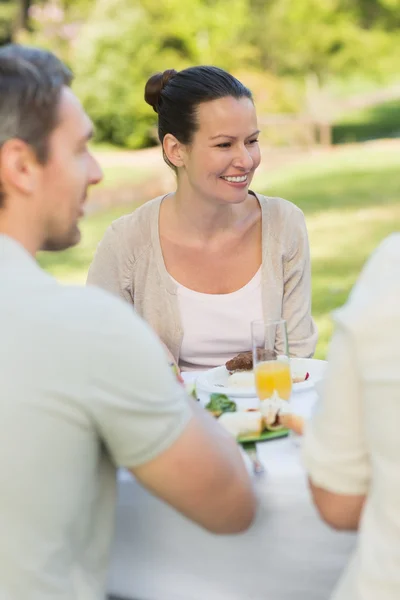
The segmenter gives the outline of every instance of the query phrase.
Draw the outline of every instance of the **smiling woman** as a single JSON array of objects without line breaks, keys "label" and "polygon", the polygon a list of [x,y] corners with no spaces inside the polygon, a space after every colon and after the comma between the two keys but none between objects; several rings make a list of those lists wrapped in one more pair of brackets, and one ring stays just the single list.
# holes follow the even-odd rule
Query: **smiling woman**
[{"label": "smiling woman", "polygon": [[158,115],[158,131],[165,161],[176,172],[177,184],[175,191],[147,203],[133,213],[112,223],[99,246],[89,272],[88,283],[98,285],[120,296],[132,304],[157,332],[172,356],[182,369],[203,369],[221,365],[237,353],[251,349],[250,321],[258,319],[286,319],[290,350],[292,356],[309,357],[314,353],[317,336],[311,313],[310,268],[308,238],[303,214],[295,205],[283,199],[266,197],[249,190],[254,173],[260,163],[257,116],[250,90],[230,74],[216,67],[198,66],[179,72],[170,70],[152,76],[146,84],[145,99]]}]

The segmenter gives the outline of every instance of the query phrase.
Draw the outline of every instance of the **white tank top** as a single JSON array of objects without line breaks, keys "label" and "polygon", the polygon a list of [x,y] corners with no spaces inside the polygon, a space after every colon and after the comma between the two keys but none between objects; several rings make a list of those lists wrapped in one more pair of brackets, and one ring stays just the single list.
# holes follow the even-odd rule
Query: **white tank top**
[{"label": "white tank top", "polygon": [[228,294],[209,294],[197,292],[187,288],[176,281],[178,301],[183,331],[183,337],[180,353],[180,367],[184,370],[192,370],[210,368],[222,365],[228,360],[240,352],[251,350],[251,321],[263,318],[261,291],[261,267],[254,276],[243,288]]}]

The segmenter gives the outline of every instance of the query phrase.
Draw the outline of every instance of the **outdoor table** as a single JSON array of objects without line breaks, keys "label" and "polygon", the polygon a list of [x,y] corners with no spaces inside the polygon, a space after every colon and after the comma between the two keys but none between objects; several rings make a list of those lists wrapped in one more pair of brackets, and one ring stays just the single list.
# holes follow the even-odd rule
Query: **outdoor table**
[{"label": "outdoor table", "polygon": [[[355,534],[332,531],[321,520],[313,506],[308,487],[306,474],[302,466],[299,440],[288,437],[257,444],[259,458],[265,467],[265,474],[253,476],[260,503],[258,514],[251,528],[243,534],[231,536],[219,536],[206,532],[145,491],[128,472],[120,471],[118,479],[118,501],[115,536],[111,559],[108,587],[109,593],[122,598],[138,600],[321,600],[328,599],[343,569],[348,561],[355,542]],[[294,412],[308,416],[316,400],[316,392],[311,389],[291,396]]]}]

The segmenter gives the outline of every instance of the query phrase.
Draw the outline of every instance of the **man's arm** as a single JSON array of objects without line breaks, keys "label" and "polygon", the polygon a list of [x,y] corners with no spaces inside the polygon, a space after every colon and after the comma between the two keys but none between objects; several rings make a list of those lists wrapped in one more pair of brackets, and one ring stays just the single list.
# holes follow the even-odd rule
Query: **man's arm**
[{"label": "man's arm", "polygon": [[91,376],[93,395],[88,405],[100,436],[117,466],[128,468],[147,489],[195,522],[215,533],[237,533],[249,527],[256,513],[256,496],[237,443],[202,407],[188,397],[183,386],[178,383],[167,360],[164,349],[154,333],[126,304],[115,301],[119,310],[116,315],[109,308],[96,337],[95,351],[91,352]]},{"label": "man's arm", "polygon": [[340,530],[358,530],[360,518],[364,504],[366,495],[347,495],[331,492],[317,486],[309,479],[310,488],[315,504],[322,519],[329,525],[335,529]]},{"label": "man's arm", "polygon": [[254,517],[256,509],[256,498],[236,442],[204,409],[188,399],[192,407],[193,415],[182,434],[168,449],[151,461],[130,470],[146,488],[190,519],[212,532],[221,534],[240,533],[249,527]]}]

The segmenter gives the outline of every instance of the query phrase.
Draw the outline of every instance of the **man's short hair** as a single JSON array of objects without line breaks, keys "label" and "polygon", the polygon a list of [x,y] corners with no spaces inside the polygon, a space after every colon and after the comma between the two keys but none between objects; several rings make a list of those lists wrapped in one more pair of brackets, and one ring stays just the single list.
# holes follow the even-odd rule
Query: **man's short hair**
[{"label": "man's short hair", "polygon": [[[21,139],[32,147],[39,161],[44,164],[48,157],[48,139],[58,122],[58,111],[62,87],[71,85],[73,77],[71,72],[53,53],[41,49],[14,44],[10,44],[0,48],[0,151],[3,144],[8,140],[14,138]],[[0,181],[0,207],[3,200],[3,195]]]}]

